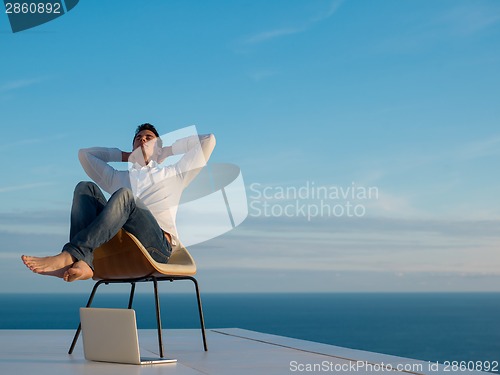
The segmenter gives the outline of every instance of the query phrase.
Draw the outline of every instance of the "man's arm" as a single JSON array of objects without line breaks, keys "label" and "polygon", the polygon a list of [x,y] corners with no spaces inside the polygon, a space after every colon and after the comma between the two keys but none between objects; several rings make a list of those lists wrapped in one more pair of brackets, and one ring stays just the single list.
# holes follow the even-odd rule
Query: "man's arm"
[{"label": "man's arm", "polygon": [[208,135],[192,136],[178,140],[171,146],[172,155],[184,154],[183,156],[175,165],[176,170],[178,175],[182,178],[184,186],[187,186],[207,163],[215,147],[216,143],[215,136],[212,134],[206,134]]},{"label": "man's arm", "polygon": [[173,155],[172,146],[165,146],[167,147],[163,147],[160,154],[158,158],[158,163],[161,163],[170,156],[172,156]]},{"label": "man's arm", "polygon": [[116,148],[93,147],[79,150],[78,157],[83,168],[89,177],[104,190],[111,194],[119,187],[123,186],[123,181],[120,180],[119,171],[116,170],[107,163],[112,162],[118,162],[122,160],[122,151]]}]

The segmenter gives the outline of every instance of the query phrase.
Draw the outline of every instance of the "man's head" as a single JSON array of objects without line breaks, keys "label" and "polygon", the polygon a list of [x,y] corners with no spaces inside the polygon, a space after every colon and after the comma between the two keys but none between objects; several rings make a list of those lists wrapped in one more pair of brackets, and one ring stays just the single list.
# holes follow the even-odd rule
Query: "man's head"
[{"label": "man's head", "polygon": [[162,143],[161,139],[156,129],[152,124],[148,123],[143,124],[138,126],[136,130],[133,142],[133,151],[139,148],[142,150],[142,154],[147,163],[150,160],[157,160],[158,155],[161,153]]},{"label": "man's head", "polygon": [[159,135],[156,129],[152,124],[148,123],[145,123],[138,126],[135,133],[135,135],[136,137],[138,133],[144,130],[148,130],[152,132],[158,139],[159,137]]}]

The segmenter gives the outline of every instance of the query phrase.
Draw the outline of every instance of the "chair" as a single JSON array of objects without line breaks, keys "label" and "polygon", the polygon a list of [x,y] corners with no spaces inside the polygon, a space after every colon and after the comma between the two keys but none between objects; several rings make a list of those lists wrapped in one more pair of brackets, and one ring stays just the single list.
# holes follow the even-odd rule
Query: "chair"
[{"label": "chair", "polygon": [[[102,284],[121,283],[130,283],[131,287],[128,308],[132,308],[136,282],[153,282],[154,287],[156,311],[158,338],[160,357],[164,357],[163,346],[159,296],[158,291],[158,281],[191,280],[195,285],[204,350],[208,351],[207,347],[203,314],[200,295],[197,280],[192,276],[196,274],[196,266],[193,259],[185,247],[181,247],[175,250],[166,264],[156,262],[138,240],[135,236],[122,229],[109,241],[98,248],[94,250],[94,274],[93,279],[97,281],[94,285],[86,307],[90,307],[98,287]],[[71,355],[81,332],[81,323],[77,329],[69,351]]]}]

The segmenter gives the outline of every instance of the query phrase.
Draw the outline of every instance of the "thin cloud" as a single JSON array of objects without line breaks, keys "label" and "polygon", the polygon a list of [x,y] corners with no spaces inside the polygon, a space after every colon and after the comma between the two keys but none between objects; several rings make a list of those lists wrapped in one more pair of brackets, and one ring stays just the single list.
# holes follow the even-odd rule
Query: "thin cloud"
[{"label": "thin cloud", "polygon": [[36,78],[32,79],[21,79],[4,83],[4,84],[0,85],[0,93],[3,93],[19,89],[28,87],[39,83],[45,80],[45,78]]},{"label": "thin cloud", "polygon": [[[396,158],[392,155],[384,157],[371,159],[367,173],[369,184],[375,184],[388,177],[414,170],[426,168],[430,165],[434,166],[438,163],[444,163],[457,165],[462,162],[469,161],[480,162],[480,159],[493,156],[498,157],[500,154],[500,134],[493,134],[488,137],[474,140],[467,140],[451,145],[451,144],[422,153],[421,150],[407,151],[404,155],[400,155]],[[361,161],[366,164],[365,160]]]},{"label": "thin cloud", "polygon": [[311,28],[315,24],[331,17],[336,12],[340,5],[341,5],[342,1],[337,0],[332,2],[327,10],[308,20],[302,25],[295,26],[276,29],[262,32],[249,37],[244,41],[244,44],[257,44],[261,43],[278,38],[282,37],[296,34],[304,32]]},{"label": "thin cloud", "polygon": [[38,183],[33,183],[18,185],[0,187],[0,193],[11,192],[9,191],[27,190],[45,186],[54,185],[54,182],[36,182]]},{"label": "thin cloud", "polygon": [[68,134],[53,134],[42,137],[36,138],[22,138],[18,140],[4,144],[0,145],[0,151],[18,147],[48,142],[52,142],[56,140],[60,140],[66,138]]},{"label": "thin cloud", "polygon": [[329,8],[324,12],[317,15],[317,16],[310,20],[311,25],[317,22],[319,22],[333,16],[340,6],[343,0],[336,0],[331,3]]},{"label": "thin cloud", "polygon": [[307,30],[307,27],[300,27],[298,28],[287,28],[268,31],[260,33],[248,38],[245,42],[248,44],[255,44],[263,42],[283,36],[296,34]]},{"label": "thin cloud", "polygon": [[467,3],[469,4],[459,6],[451,10],[442,17],[442,21],[449,24],[455,33],[469,35],[481,31],[494,25],[500,21],[500,7],[496,4],[492,4],[488,5],[476,3]]},{"label": "thin cloud", "polygon": [[65,210],[44,210],[42,211],[28,211],[6,212],[0,212],[0,225],[10,224],[13,225],[30,225],[30,226],[43,224],[44,225],[66,225],[68,221],[68,212]]},{"label": "thin cloud", "polygon": [[415,27],[415,29],[405,33],[397,33],[378,43],[377,49],[381,52],[416,54],[422,50],[437,44],[444,44],[448,43],[450,39],[454,40],[482,32],[494,26],[500,22],[500,3],[491,2],[487,5],[484,3],[474,2],[470,2],[465,5],[461,5],[448,9],[437,16],[429,19],[428,21],[422,19]]},{"label": "thin cloud", "polygon": [[258,70],[251,73],[249,75],[254,81],[258,82],[273,76],[276,75],[276,71],[272,70],[267,70],[263,69],[265,70]]},{"label": "thin cloud", "polygon": [[457,158],[461,158],[465,160],[468,160],[480,158],[488,156],[495,156],[499,155],[500,151],[500,134],[492,137],[471,142],[466,144],[457,151]]}]

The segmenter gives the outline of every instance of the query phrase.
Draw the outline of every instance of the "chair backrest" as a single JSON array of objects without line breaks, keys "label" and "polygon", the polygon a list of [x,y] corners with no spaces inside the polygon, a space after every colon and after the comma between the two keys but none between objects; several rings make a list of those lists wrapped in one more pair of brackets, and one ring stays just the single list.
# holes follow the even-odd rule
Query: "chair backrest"
[{"label": "chair backrest", "polygon": [[196,266],[193,259],[185,247],[182,246],[175,249],[167,264],[157,263],[149,254],[136,237],[122,229],[111,239],[111,240],[94,250],[94,274],[93,279],[97,280],[108,279],[121,279],[145,277],[153,275],[158,276],[183,276],[196,274]]}]

